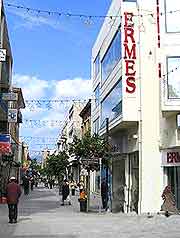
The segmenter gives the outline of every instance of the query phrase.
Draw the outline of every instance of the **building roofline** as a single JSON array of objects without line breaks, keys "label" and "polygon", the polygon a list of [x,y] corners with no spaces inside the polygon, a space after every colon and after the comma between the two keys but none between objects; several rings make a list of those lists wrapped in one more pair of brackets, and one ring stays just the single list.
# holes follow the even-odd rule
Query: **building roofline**
[{"label": "building roofline", "polygon": [[82,116],[83,118],[83,116],[87,111],[90,107],[91,110],[91,99],[89,99],[87,103],[84,107],[79,114],[81,118]]}]

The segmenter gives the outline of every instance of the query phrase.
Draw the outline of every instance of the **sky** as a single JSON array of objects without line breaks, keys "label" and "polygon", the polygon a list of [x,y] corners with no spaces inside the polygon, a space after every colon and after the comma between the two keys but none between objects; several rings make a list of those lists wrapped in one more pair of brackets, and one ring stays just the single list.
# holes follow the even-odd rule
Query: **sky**
[{"label": "sky", "polygon": [[[87,99],[92,96],[90,74],[91,67],[90,63],[91,59],[91,50],[99,32],[102,21],[97,19],[90,21],[79,18],[73,18],[66,16],[48,16],[48,14],[39,14],[5,6],[5,8],[13,57],[13,84],[23,89],[24,100],[41,99],[63,99],[68,98],[83,99]],[[10,3],[32,8],[69,13],[93,15],[103,15],[107,13],[111,0],[80,0],[76,1],[72,0],[65,1],[53,0],[4,0],[5,4]],[[63,121],[70,106],[68,103],[54,104],[53,110],[42,109],[35,106],[33,110],[28,107],[23,111],[23,118],[30,120],[59,120]],[[60,131],[60,126],[56,128],[51,126],[37,127],[30,128],[28,123],[21,124],[21,136],[29,136],[34,138],[43,136],[46,137],[57,138]],[[29,144],[29,148],[32,156],[36,155],[35,151],[39,151],[46,147],[46,143],[50,144],[49,140],[40,141],[33,139],[29,140],[25,138]],[[49,149],[54,148],[54,145],[48,145]]]}]

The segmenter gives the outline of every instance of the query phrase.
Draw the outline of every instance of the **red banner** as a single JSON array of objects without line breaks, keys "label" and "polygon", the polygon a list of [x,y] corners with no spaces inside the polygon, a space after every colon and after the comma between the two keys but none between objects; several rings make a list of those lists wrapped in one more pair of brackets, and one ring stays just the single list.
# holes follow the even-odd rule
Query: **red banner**
[{"label": "red banner", "polygon": [[8,142],[0,142],[0,153],[3,154],[7,154],[11,153],[11,144]]}]

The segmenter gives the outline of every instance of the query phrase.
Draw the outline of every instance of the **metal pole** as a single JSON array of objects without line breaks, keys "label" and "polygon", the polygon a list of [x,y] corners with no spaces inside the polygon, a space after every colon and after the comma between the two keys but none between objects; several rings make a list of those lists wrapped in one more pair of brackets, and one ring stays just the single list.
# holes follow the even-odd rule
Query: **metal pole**
[{"label": "metal pole", "polygon": [[102,177],[101,179],[102,173],[102,158],[99,158],[100,172],[100,193],[99,206],[99,213],[101,213],[101,189]]}]

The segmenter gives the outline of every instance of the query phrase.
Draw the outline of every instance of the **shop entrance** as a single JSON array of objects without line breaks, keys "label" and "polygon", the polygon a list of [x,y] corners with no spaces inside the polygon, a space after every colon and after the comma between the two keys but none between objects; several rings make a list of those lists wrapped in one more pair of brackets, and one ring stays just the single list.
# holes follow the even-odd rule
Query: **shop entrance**
[{"label": "shop entrance", "polygon": [[112,180],[112,212],[124,212],[125,200],[125,195],[124,191],[125,187],[125,159],[121,158],[117,158],[113,159],[112,168],[112,175],[113,173]]},{"label": "shop entrance", "polygon": [[130,204],[128,204],[130,209],[129,210],[130,212],[135,211],[137,213],[138,213],[138,209],[139,195],[139,153],[137,152],[135,152],[129,155],[129,193],[130,193],[128,197],[130,198],[128,202]]},{"label": "shop entrance", "polygon": [[168,183],[171,187],[173,194],[175,195],[176,203],[177,208],[180,209],[180,167],[169,167],[168,169],[167,167]]}]

